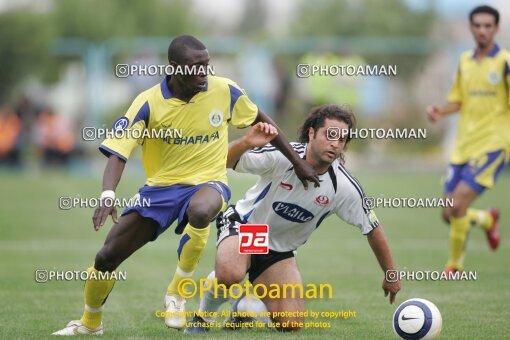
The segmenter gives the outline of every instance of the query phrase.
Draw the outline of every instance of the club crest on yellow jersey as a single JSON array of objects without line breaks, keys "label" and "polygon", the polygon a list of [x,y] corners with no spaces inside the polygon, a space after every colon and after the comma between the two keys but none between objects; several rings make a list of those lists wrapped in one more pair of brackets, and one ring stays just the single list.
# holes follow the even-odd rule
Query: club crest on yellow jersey
[{"label": "club crest on yellow jersey", "polygon": [[223,113],[219,110],[213,110],[209,115],[209,119],[210,123],[213,127],[217,127],[220,126],[223,121]]}]

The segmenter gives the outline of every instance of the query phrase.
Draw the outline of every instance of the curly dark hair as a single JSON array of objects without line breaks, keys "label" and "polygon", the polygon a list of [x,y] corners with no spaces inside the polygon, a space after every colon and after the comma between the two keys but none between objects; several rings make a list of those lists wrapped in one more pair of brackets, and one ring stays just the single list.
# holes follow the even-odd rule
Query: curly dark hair
[{"label": "curly dark hair", "polygon": [[[309,137],[308,132],[310,127],[314,129],[314,133],[325,124],[325,118],[334,119],[347,123],[349,131],[355,130],[356,122],[355,116],[352,111],[346,107],[333,104],[328,104],[313,108],[310,112],[303,125],[298,129],[298,141],[302,143],[309,143]],[[344,151],[347,150],[347,145],[351,139],[351,133],[348,133],[346,140],[346,144]],[[344,153],[342,153],[339,158],[342,164],[345,162]]]}]

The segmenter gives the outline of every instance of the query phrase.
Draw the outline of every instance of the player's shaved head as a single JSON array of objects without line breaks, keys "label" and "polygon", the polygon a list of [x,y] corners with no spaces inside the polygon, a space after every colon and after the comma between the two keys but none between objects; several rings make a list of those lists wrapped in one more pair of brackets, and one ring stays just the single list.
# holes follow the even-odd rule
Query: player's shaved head
[{"label": "player's shaved head", "polygon": [[168,51],[168,60],[169,62],[173,61],[178,64],[182,64],[185,58],[185,53],[187,49],[196,50],[205,50],[206,48],[204,44],[194,37],[189,35],[181,35],[172,40],[169,46]]},{"label": "player's shaved head", "polygon": [[[350,131],[355,128],[356,122],[354,114],[347,108],[332,104],[328,104],[313,108],[303,124],[299,130],[299,136],[298,140],[302,143],[309,143],[309,129],[312,128],[316,132],[319,128],[324,127],[325,121],[327,118],[331,119],[335,119],[346,123]],[[349,142],[351,135],[350,137],[350,133],[347,138],[347,142]]]}]

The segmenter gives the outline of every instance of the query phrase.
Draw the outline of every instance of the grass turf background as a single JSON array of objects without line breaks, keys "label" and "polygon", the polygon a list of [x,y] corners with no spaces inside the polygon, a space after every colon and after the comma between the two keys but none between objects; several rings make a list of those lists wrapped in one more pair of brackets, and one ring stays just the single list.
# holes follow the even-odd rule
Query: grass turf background
[{"label": "grass turf background", "polygon": [[[214,329],[206,338],[348,338],[394,338],[391,319],[396,306],[408,298],[419,297],[429,299],[437,305],[443,316],[442,338],[508,338],[510,314],[509,308],[510,298],[509,215],[510,177],[505,172],[494,189],[486,193],[475,203],[475,207],[496,206],[503,212],[500,222],[502,241],[499,249],[494,254],[487,246],[484,233],[478,229],[471,230],[465,264],[467,270],[477,270],[477,282],[456,282],[404,281],[395,305],[389,304],[380,287],[383,276],[365,238],[355,229],[333,216],[327,219],[298,252],[297,259],[304,283],[330,283],[333,287],[333,299],[305,301],[307,308],[317,311],[356,310],[357,318],[329,320],[331,329],[309,329],[295,334],[277,334],[263,330],[231,333]],[[0,264],[2,270],[0,296],[1,338],[47,338],[54,331],[63,327],[69,320],[79,318],[83,307],[83,281],[35,283],[34,270],[81,270],[90,266],[110,227],[111,221],[99,232],[93,232],[91,220],[93,210],[83,208],[64,211],[58,209],[58,196],[94,197],[101,190],[100,177],[82,177],[54,171],[28,177],[22,173],[1,172],[2,194],[0,200]],[[105,337],[113,339],[187,337],[182,333],[165,328],[163,320],[155,316],[155,310],[163,310],[163,296],[176,264],[177,236],[170,229],[157,240],[138,251],[119,268],[127,272],[127,281],[117,283],[106,304],[104,317]],[[439,209],[386,208],[375,210],[389,240],[399,269],[414,270],[441,270],[446,262],[448,228],[441,222]],[[399,197],[441,197],[440,173],[389,173],[362,172],[355,174],[369,196]],[[206,251],[197,269],[195,278],[205,277],[213,267],[215,230],[211,232]],[[124,176],[117,192],[117,197],[131,197],[143,182],[143,178]],[[235,202],[255,181],[254,177],[238,177],[229,175]],[[198,308],[198,297],[187,301],[187,311]]]}]

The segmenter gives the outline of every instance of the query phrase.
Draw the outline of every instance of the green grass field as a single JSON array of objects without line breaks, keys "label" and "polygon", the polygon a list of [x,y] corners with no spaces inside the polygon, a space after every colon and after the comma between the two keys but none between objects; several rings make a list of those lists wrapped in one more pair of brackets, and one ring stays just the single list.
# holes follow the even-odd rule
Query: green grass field
[{"label": "green grass field", "polygon": [[[496,254],[487,247],[484,233],[480,230],[471,230],[465,268],[477,271],[477,282],[458,282],[404,281],[395,305],[389,304],[380,287],[383,275],[365,239],[358,230],[345,224],[335,217],[328,218],[299,251],[297,259],[305,283],[330,283],[334,289],[332,299],[306,301],[307,308],[317,311],[356,310],[357,318],[331,320],[331,329],[311,329],[292,334],[277,334],[263,330],[231,333],[216,329],[206,337],[269,338],[347,338],[351,339],[394,338],[391,319],[396,306],[408,298],[417,297],[429,299],[437,305],[443,316],[442,339],[508,338],[510,327],[509,253],[510,243],[508,204],[510,176],[503,174],[495,189],[487,193],[476,203],[477,207],[495,206],[502,210],[501,228],[502,242]],[[72,319],[80,317],[83,306],[83,281],[35,283],[34,270],[82,270],[92,264],[95,254],[102,244],[110,225],[97,232],[92,231],[92,209],[58,210],[58,196],[96,196],[101,188],[101,178],[71,176],[61,172],[44,173],[36,177],[2,172],[0,176],[2,187],[0,210],[0,261],[2,270],[0,296],[2,304],[0,338],[45,338]],[[181,333],[165,328],[163,321],[155,316],[156,310],[162,310],[164,292],[176,265],[176,247],[179,240],[172,231],[168,231],[155,242],[142,249],[124,263],[120,269],[127,271],[127,281],[117,283],[106,305],[104,324],[106,338],[153,338],[186,337]],[[387,234],[399,268],[410,270],[441,270],[446,262],[448,230],[440,219],[439,211],[435,209],[399,209],[377,209],[377,214]],[[441,196],[440,173],[425,173],[420,174],[363,172],[356,174],[368,195],[391,197],[437,197]],[[214,230],[196,273],[196,278],[203,277],[213,268],[215,234]],[[125,175],[118,190],[118,197],[131,197],[144,180]],[[238,199],[254,181],[253,177],[231,178],[234,199]],[[187,310],[198,308],[198,298],[188,301]]]}]

